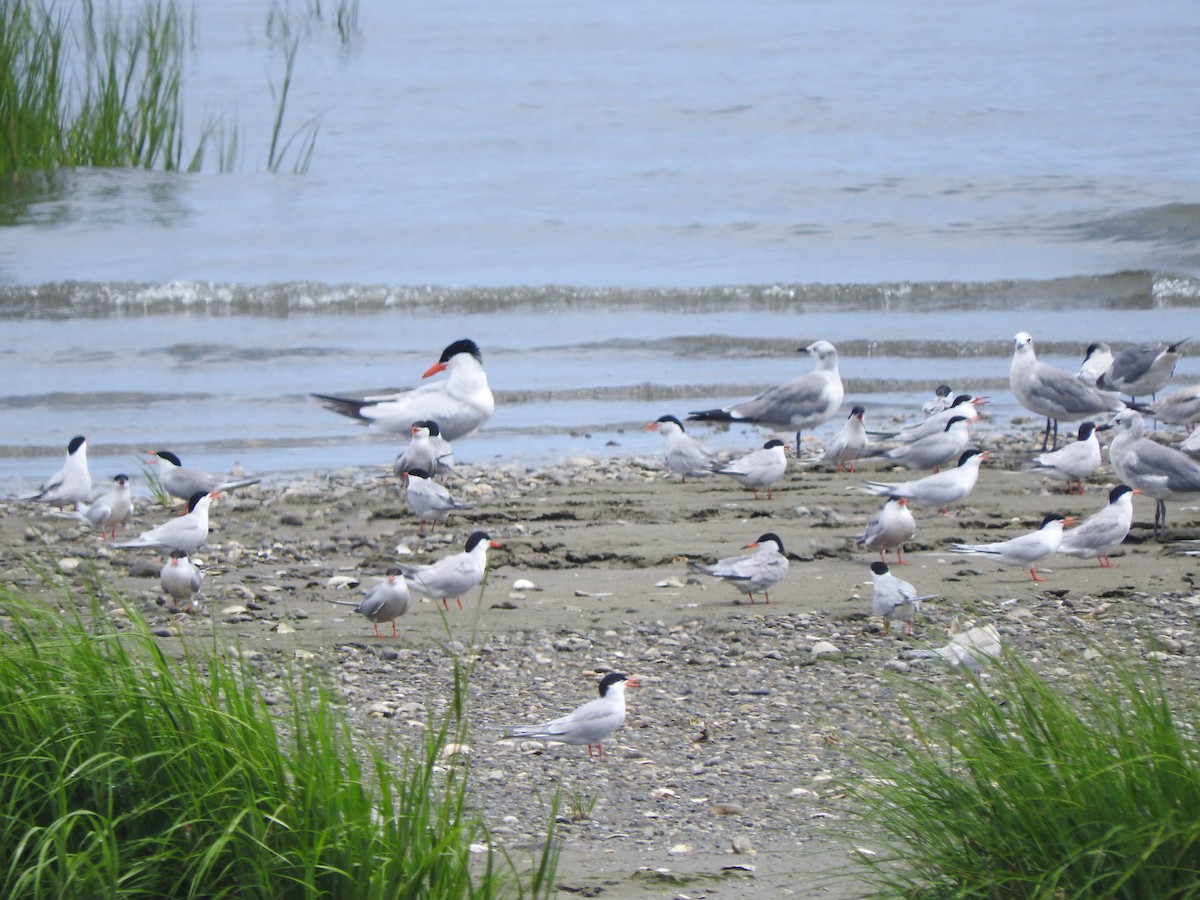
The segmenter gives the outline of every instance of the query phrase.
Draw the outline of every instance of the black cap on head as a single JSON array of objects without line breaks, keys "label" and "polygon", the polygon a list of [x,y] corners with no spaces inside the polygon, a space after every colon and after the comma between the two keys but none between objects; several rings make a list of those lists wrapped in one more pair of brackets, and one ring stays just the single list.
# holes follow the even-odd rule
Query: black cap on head
[{"label": "black cap on head", "polygon": [[79,435],[72,438],[68,445],[68,454],[74,454],[82,446],[86,443],[86,436]]},{"label": "black cap on head", "polygon": [[776,447],[786,447],[785,442],[779,439],[772,439],[765,442],[763,449],[772,449]]},{"label": "black cap on head", "polygon": [[438,361],[443,364],[447,363],[453,356],[464,353],[469,354],[474,357],[477,361],[482,362],[482,356],[479,348],[475,342],[469,339],[463,339],[454,342],[445,348]]},{"label": "black cap on head", "polygon": [[184,550],[176,548],[171,551],[170,556],[173,559],[180,559],[187,558],[188,553]]},{"label": "black cap on head", "polygon": [[386,571],[386,576],[391,577],[397,577],[402,575],[403,571],[398,567],[389,567]]},{"label": "black cap on head", "polygon": [[875,574],[880,575],[888,573],[889,567],[884,563],[880,561],[871,562],[871,571]]},{"label": "black cap on head", "polygon": [[852,417],[863,415],[865,414],[865,409],[862,405],[857,405],[852,408],[850,415]]},{"label": "black cap on head", "polygon": [[973,400],[973,395],[969,394],[959,394],[953,400],[950,406],[955,407]]},{"label": "black cap on head", "polygon": [[193,511],[199,501],[210,494],[205,491],[197,491],[191,495],[188,501],[188,510],[189,512]]},{"label": "black cap on head", "polygon": [[935,396],[942,398],[949,396],[952,389],[950,385],[942,384],[937,387],[935,391]]},{"label": "black cap on head", "polygon": [[775,533],[769,532],[763,534],[758,537],[755,543],[761,545],[767,542],[774,542],[778,547],[781,553],[785,552],[781,538]]},{"label": "black cap on head", "polygon": [[1052,523],[1052,522],[1064,520],[1064,516],[1053,513],[1051,514],[1047,514],[1043,519],[1040,528],[1043,528]]},{"label": "black cap on head", "polygon": [[129,482],[129,477],[125,474],[121,473],[114,476],[113,481],[123,485]]},{"label": "black cap on head", "polygon": [[949,430],[954,425],[959,422],[964,422],[968,421],[967,417],[959,415],[955,415],[948,420],[944,430]]},{"label": "black cap on head", "polygon": [[975,456],[981,455],[982,451],[974,449],[970,449],[965,451],[960,457],[957,465],[962,466]]},{"label": "black cap on head", "polygon": [[434,420],[424,420],[422,424],[429,430],[431,436],[440,436],[440,426],[438,422]]},{"label": "black cap on head", "polygon": [[1123,484],[1119,484],[1110,490],[1108,497],[1109,503],[1113,503],[1117,501],[1126,494],[1130,494],[1134,491],[1130,486]]},{"label": "black cap on head", "polygon": [[658,423],[662,423],[671,422],[677,425],[683,431],[684,427],[678,418],[673,415],[665,415],[660,417],[655,421]]},{"label": "black cap on head", "polygon": [[176,454],[168,450],[160,450],[154,451],[154,455],[176,466],[181,466],[181,460]]},{"label": "black cap on head", "polygon": [[476,531],[469,536],[466,542],[465,548],[467,552],[471,552],[480,542],[490,542],[491,539],[489,534],[483,531]]},{"label": "black cap on head", "polygon": [[427,471],[420,468],[414,468],[409,470],[405,473],[410,477],[415,477],[429,480],[430,476]]},{"label": "black cap on head", "polygon": [[628,680],[628,676],[624,674],[613,672],[604,676],[599,683],[598,689],[600,697],[604,697],[611,686],[618,683],[624,682]]},{"label": "black cap on head", "polygon": [[1079,427],[1077,434],[1077,440],[1086,440],[1092,435],[1096,428],[1095,422],[1085,421]]}]

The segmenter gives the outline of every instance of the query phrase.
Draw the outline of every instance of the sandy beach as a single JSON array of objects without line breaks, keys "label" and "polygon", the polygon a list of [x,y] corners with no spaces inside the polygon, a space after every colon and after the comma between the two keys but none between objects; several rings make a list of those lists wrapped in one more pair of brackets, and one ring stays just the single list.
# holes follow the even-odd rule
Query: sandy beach
[{"label": "sandy beach", "polygon": [[[1104,505],[1113,475],[1106,465],[1089,480],[1085,496],[1067,496],[1061,485],[1020,471],[1020,455],[1033,441],[1033,422],[983,431],[978,444],[993,451],[974,492],[945,516],[922,509],[901,576],[929,595],[911,638],[869,616],[871,553],[853,543],[881,501],[859,490],[869,477],[903,480],[916,475],[869,462],[853,473],[792,465],[771,499],[756,500],[732,479],[716,476],[679,483],[656,455],[609,457],[612,448],[542,468],[463,465],[446,482],[456,496],[474,504],[423,538],[389,470],[349,470],[257,485],[221,496],[213,506],[210,543],[193,555],[206,574],[199,612],[172,613],[157,582],[162,557],[150,550],[114,549],[80,524],[13,500],[0,504],[0,563],[7,581],[63,604],[66,593],[32,575],[26,560],[56,564],[58,585],[82,587],[93,569],[146,614],[170,653],[191,640],[254,655],[286,657],[325,667],[346,698],[346,714],[364,730],[403,743],[448,702],[452,651],[471,662],[473,738],[469,748],[476,798],[497,844],[519,859],[533,850],[558,790],[564,852],[558,884],[583,896],[863,896],[851,862],[857,843],[837,781],[858,772],[850,748],[909,729],[900,708],[909,684],[962,678],[961,673],[919,655],[973,624],[994,623],[1006,646],[1047,671],[1074,667],[1097,647],[1155,659],[1171,681],[1194,691],[1197,683],[1197,565],[1171,542],[1152,539],[1153,500],[1137,496],[1135,527],[1110,568],[1058,555],[1039,567],[1044,583],[1031,582],[1028,571],[944,552],[949,542],[1000,540],[1033,529],[1050,511],[1084,517]],[[374,638],[371,625],[343,604],[394,564],[422,564],[456,550],[477,529],[503,544],[489,555],[489,578],[462,611],[419,600],[398,623],[399,638]],[[628,691],[629,717],[596,760],[584,748],[500,739],[501,726],[547,720],[593,697],[600,672],[636,673],[643,686]],[[729,585],[689,572],[687,561],[709,562],[731,555],[766,531],[782,537],[791,571],[766,603],[749,604]],[[1200,538],[1200,509],[1170,502],[1171,540]],[[169,512],[143,501],[124,537],[165,520]],[[813,654],[821,641],[835,650]]]}]

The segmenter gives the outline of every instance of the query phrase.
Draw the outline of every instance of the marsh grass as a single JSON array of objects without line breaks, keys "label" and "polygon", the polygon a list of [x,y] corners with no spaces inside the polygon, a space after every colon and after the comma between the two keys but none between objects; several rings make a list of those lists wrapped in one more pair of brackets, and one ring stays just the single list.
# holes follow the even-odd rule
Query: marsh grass
[{"label": "marsh grass", "polygon": [[944,710],[939,715],[908,713],[915,738],[895,735],[890,748],[861,751],[871,777],[846,783],[866,824],[884,837],[885,852],[861,859],[881,896],[919,898],[1183,898],[1200,897],[1200,747],[1197,743],[1195,706],[1188,703],[1185,719],[1178,718],[1156,673],[1140,661],[1111,660],[1092,667],[1086,677],[1052,684],[1023,663],[1007,657],[992,669],[987,682],[970,678],[953,690],[929,687],[932,703],[921,708]]},{"label": "marsh grass", "polygon": [[[399,751],[400,765],[389,763],[386,752],[350,729],[339,703],[317,672],[275,664],[265,657],[185,648],[181,659],[168,659],[136,611],[124,609],[124,631],[108,611],[120,601],[98,583],[85,600],[63,590],[61,609],[11,590],[0,590],[0,805],[0,897],[192,897],[349,898],[549,896],[556,857],[551,834],[529,874],[495,851],[473,861],[470,847],[488,844],[481,820],[467,813],[468,766],[444,762],[450,740],[464,740],[465,674],[456,663],[451,714],[427,727],[417,746]],[[280,684],[287,699],[272,707],[261,696],[263,683]]]}]

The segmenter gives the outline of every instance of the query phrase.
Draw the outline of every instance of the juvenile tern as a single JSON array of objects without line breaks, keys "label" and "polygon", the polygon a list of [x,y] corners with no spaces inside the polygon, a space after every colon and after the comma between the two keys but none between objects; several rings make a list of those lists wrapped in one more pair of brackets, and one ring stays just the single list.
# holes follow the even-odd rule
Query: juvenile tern
[{"label": "juvenile tern", "polygon": [[912,584],[891,574],[885,562],[877,561],[870,564],[873,586],[872,615],[882,617],[884,621],[884,634],[888,634],[892,620],[906,623],[906,634],[912,635],[915,614],[920,611],[920,602],[937,595],[919,595]]},{"label": "juvenile tern", "polygon": [[1058,421],[1074,421],[1124,409],[1126,405],[1118,398],[1089,387],[1073,375],[1038,360],[1031,335],[1021,331],[1014,338],[1014,351],[1010,367],[1010,387],[1018,402],[1028,410],[1046,418],[1046,427],[1041,450],[1047,450],[1053,424],[1053,448],[1057,448]]},{"label": "juvenile tern", "polygon": [[1136,344],[1121,351],[1115,355],[1109,368],[1097,381],[1097,387],[1102,390],[1114,391],[1129,396],[1133,401],[1139,396],[1155,396],[1170,380],[1181,354],[1179,347],[1189,339],[1185,338],[1173,343],[1146,343]]},{"label": "juvenile tern", "polygon": [[188,513],[174,517],[163,524],[143,532],[135,539],[115,544],[118,548],[152,547],[183,551],[188,554],[204,544],[208,538],[209,526],[209,506],[218,493],[197,492],[188,500]]},{"label": "juvenile tern", "polygon": [[674,415],[664,415],[645,426],[647,431],[657,430],[664,440],[666,465],[669,471],[680,476],[680,483],[685,483],[688,476],[708,475],[714,460],[713,456],[702,444],[686,431],[682,423]]},{"label": "juvenile tern", "polygon": [[1113,360],[1113,354],[1108,344],[1103,342],[1092,342],[1087,348],[1080,368],[1075,377],[1090,387],[1096,387],[1098,379],[1108,370]]},{"label": "juvenile tern", "polygon": [[261,478],[238,479],[230,480],[189,467],[183,466],[180,459],[174,452],[167,450],[147,451],[151,458],[149,462],[156,465],[159,482],[168,493],[177,498],[187,500],[197,493],[223,492],[258,483]]},{"label": "juvenile tern", "polygon": [[128,475],[119,474],[114,477],[112,489],[91,503],[81,504],[79,510],[74,515],[90,524],[94,528],[100,528],[102,539],[106,538],[111,529],[111,539],[115,541],[117,527],[128,521],[133,512],[132,498],[128,484]]},{"label": "juvenile tern", "polygon": [[452,511],[473,509],[473,504],[461,502],[453,497],[447,488],[431,479],[428,473],[420,469],[414,469],[405,473],[407,488],[405,495],[409,507],[417,517],[419,522],[418,534],[424,534],[426,523],[430,524],[428,533],[432,533],[437,524],[446,519]]},{"label": "juvenile tern", "polygon": [[765,390],[753,398],[723,408],[691,412],[687,418],[693,421],[746,422],[796,430],[796,446],[799,453],[802,430],[817,427],[830,419],[840,408],[844,394],[844,386],[838,370],[838,354],[833,344],[825,340],[819,340],[798,350],[815,357],[817,361],[816,367],[810,372]]},{"label": "juvenile tern", "polygon": [[87,454],[87,437],[80,435],[72,438],[68,445],[65,461],[58,471],[43,483],[37,492],[21,499],[38,501],[60,507],[71,505],[77,510],[89,497],[92,486],[92,480],[88,469]]},{"label": "juvenile tern", "polygon": [[732,477],[744,486],[751,488],[755,500],[760,499],[757,493],[757,487],[765,487],[767,491],[767,499],[774,499],[770,487],[787,472],[787,445],[780,439],[771,439],[764,444],[762,449],[754,451],[724,464],[714,464],[710,471]]},{"label": "juvenile tern", "polygon": [[1141,415],[1134,410],[1124,410],[1116,415],[1112,424],[1115,435],[1108,448],[1109,461],[1121,482],[1139,489],[1156,500],[1154,531],[1155,536],[1166,533],[1166,500],[1200,496],[1200,465],[1180,450],[1160,444],[1143,436],[1144,427]]},{"label": "juvenile tern", "polygon": [[770,604],[769,589],[781,581],[788,573],[789,563],[780,538],[775,533],[765,533],[755,541],[745,545],[745,549],[756,549],[755,553],[721,559],[717,563],[708,565],[693,563],[688,565],[693,571],[715,577],[727,582],[754,602],[754,593],[762,593],[766,603]]},{"label": "juvenile tern", "polygon": [[1079,427],[1076,441],[1061,448],[1036,456],[1024,471],[1066,481],[1068,494],[1084,494],[1083,479],[1089,477],[1103,462],[1095,423],[1086,420]]},{"label": "juvenile tern", "polygon": [[192,612],[197,602],[197,596],[203,583],[203,574],[190,560],[186,552],[176,548],[171,552],[170,557],[160,571],[160,584],[164,591],[174,599],[176,607],[182,612]]},{"label": "juvenile tern", "polygon": [[617,673],[611,673],[604,676],[599,683],[599,697],[582,705],[566,715],[538,725],[507,727],[503,737],[544,740],[572,745],[587,745],[589,758],[593,757],[593,749],[603,757],[603,743],[623,724],[626,717],[625,688],[641,686],[636,678]]},{"label": "juvenile tern", "polygon": [[398,637],[395,620],[407,612],[410,604],[410,594],[401,569],[397,567],[392,567],[386,570],[386,577],[366,591],[364,599],[353,610],[368,619],[373,625],[375,637],[381,637],[377,624],[390,621],[392,628],[392,638]]},{"label": "juvenile tern", "polygon": [[465,546],[465,551],[447,556],[428,565],[401,568],[409,589],[434,599],[442,599],[444,609],[448,609],[448,599],[452,597],[456,599],[459,609],[463,608],[462,595],[480,585],[486,572],[488,549],[501,547],[486,532],[476,531],[470,535]]},{"label": "juvenile tern", "polygon": [[1063,527],[1074,522],[1074,517],[1064,517],[1055,513],[1044,517],[1038,529],[1009,540],[982,544],[957,543],[952,545],[953,552],[987,558],[1005,565],[1028,567],[1032,580],[1036,582],[1045,581],[1036,572],[1036,564],[1058,551],[1063,539]]},{"label": "juvenile tern", "polygon": [[906,498],[912,505],[938,507],[942,513],[946,513],[949,504],[965,498],[973,489],[978,478],[981,463],[988,455],[987,451],[967,450],[960,457],[956,467],[911,481],[894,483],[868,481],[862,490],[870,495]]},{"label": "juvenile tern", "polygon": [[806,460],[805,465],[824,463],[837,466],[837,472],[843,472],[847,464],[850,472],[855,472],[855,463],[863,454],[868,443],[867,431],[864,423],[865,409],[861,406],[854,406],[841,430],[829,440],[822,455],[816,459]]},{"label": "juvenile tern", "polygon": [[1058,552],[1067,555],[1083,559],[1098,559],[1101,567],[1113,568],[1110,555],[1126,538],[1133,522],[1133,495],[1143,492],[1123,484],[1115,486],[1109,493],[1107,505],[1085,519],[1076,527],[1065,531]]},{"label": "juvenile tern", "polygon": [[952,389],[950,385],[942,384],[937,387],[933,398],[922,405],[922,413],[925,418],[941,412],[948,408],[952,401]]},{"label": "juvenile tern", "polygon": [[448,345],[437,362],[424,373],[422,379],[446,370],[449,374],[447,379],[395,394],[366,397],[360,400],[319,394],[312,394],[328,409],[357,420],[365,425],[375,424],[385,431],[410,432],[413,422],[425,420],[436,420],[446,441],[452,441],[474,432],[489,420],[494,410],[494,398],[482,365],[482,355],[475,341],[464,339]]},{"label": "juvenile tern", "polygon": [[914,517],[908,508],[909,500],[905,497],[889,497],[881,509],[872,515],[863,534],[856,539],[856,543],[867,547],[878,552],[880,556],[880,562],[886,562],[885,555],[886,550],[895,550],[897,558],[896,565],[906,565],[902,555],[903,547],[915,534],[916,526]]},{"label": "juvenile tern", "polygon": [[430,477],[436,476],[441,469],[453,468],[453,451],[450,444],[441,437],[440,427],[435,420],[422,420],[412,424],[410,431],[410,442],[394,461],[393,470],[396,477],[401,477],[403,473],[419,469],[428,473]]}]

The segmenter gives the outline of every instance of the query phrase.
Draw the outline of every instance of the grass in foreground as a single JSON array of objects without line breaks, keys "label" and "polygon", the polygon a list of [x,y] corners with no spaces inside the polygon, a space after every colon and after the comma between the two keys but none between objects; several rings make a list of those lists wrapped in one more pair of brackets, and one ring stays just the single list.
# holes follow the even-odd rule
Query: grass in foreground
[{"label": "grass in foreground", "polygon": [[[531,875],[492,852],[472,858],[471,845],[488,842],[481,822],[466,812],[466,766],[447,765],[441,756],[450,740],[465,740],[460,718],[430,724],[423,744],[405,753],[398,773],[385,760],[385,754],[350,731],[337,701],[313,675],[216,654],[188,654],[182,661],[166,659],[135,612],[131,631],[118,632],[93,595],[86,620],[67,597],[64,613],[12,591],[0,590],[0,882],[1,897],[173,897],[352,898],[548,896],[552,889],[555,854],[549,836]],[[274,679],[283,686],[289,699],[274,712],[261,697],[260,685]],[[465,676],[456,668],[456,697],[466,695]]]},{"label": "grass in foreground", "polygon": [[974,679],[946,692],[930,687],[944,713],[932,720],[909,713],[916,740],[896,739],[894,751],[863,751],[873,777],[850,785],[865,821],[886,835],[883,855],[864,858],[870,880],[882,896],[920,898],[1128,898],[1132,900],[1200,897],[1200,756],[1194,707],[1178,719],[1156,674],[1140,661],[1109,661],[1090,670],[1087,680],[1053,686],[1023,663],[1009,657],[991,671],[992,685]]}]

